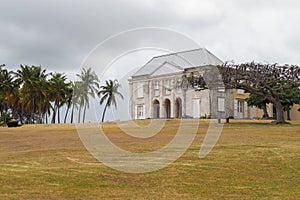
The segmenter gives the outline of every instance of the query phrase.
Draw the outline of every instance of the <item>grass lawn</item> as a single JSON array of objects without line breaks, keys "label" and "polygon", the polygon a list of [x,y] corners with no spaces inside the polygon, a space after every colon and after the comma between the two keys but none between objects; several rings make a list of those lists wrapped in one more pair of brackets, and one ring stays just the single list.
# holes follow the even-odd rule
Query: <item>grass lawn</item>
[{"label": "grass lawn", "polygon": [[[200,120],[200,125],[196,138],[186,153],[179,159],[167,167],[155,172],[140,174],[133,174],[116,171],[99,162],[89,154],[81,142],[74,125],[27,125],[15,128],[0,128],[0,199],[300,199],[300,122],[284,125],[270,125],[268,121],[238,121],[232,120],[230,124],[225,124],[220,138],[213,150],[205,159],[198,158],[199,150],[207,130],[208,124],[207,120]],[[146,139],[136,139],[123,133],[114,123],[104,123],[102,127],[113,142],[124,149],[136,152],[151,151],[164,146],[172,139],[177,130],[179,120],[169,120],[163,130],[156,136]],[[146,120],[137,123],[147,124]],[[192,119],[190,123],[196,123]]]}]

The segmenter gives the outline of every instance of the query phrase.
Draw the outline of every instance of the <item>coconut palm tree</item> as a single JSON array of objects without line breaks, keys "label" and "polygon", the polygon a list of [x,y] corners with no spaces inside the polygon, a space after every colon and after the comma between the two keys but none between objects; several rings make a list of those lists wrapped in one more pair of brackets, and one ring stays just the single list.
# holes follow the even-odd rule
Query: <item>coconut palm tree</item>
[{"label": "coconut palm tree", "polygon": [[105,85],[100,87],[100,92],[99,90],[98,94],[100,98],[100,105],[102,105],[106,100],[106,102],[102,117],[102,122],[104,121],[105,113],[106,113],[106,109],[111,107],[113,104],[117,109],[116,96],[122,97],[120,98],[124,99],[123,96],[118,90],[120,86],[120,85],[117,80],[106,80],[106,84]]},{"label": "coconut palm tree", "polygon": [[60,123],[60,108],[66,103],[67,99],[67,95],[69,90],[71,90],[71,82],[66,82],[67,80],[66,76],[64,74],[60,73],[55,73],[50,75],[52,76],[49,81],[51,86],[51,93],[53,98],[54,106],[53,108],[52,123],[55,123],[56,114],[58,117],[58,123]]},{"label": "coconut palm tree", "polygon": [[99,87],[99,79],[95,72],[93,72],[91,68],[86,69],[82,67],[81,74],[76,74],[80,79],[81,84],[82,84],[80,88],[81,101],[80,102],[79,112],[78,123],[80,122],[80,117],[82,106],[84,106],[84,109],[82,121],[83,123],[85,120],[86,110],[89,106],[89,97],[90,95],[93,99],[95,97],[95,93],[96,93]]},{"label": "coconut palm tree", "polygon": [[70,82],[70,87],[67,88],[66,93],[66,100],[65,102],[67,106],[67,110],[65,114],[64,123],[66,123],[67,117],[70,109],[73,103],[73,92],[74,86],[73,82]]},{"label": "coconut palm tree", "polygon": [[6,69],[2,69],[3,66],[4,68],[4,65],[0,65],[0,108],[0,118],[2,115],[3,120],[3,124],[6,125],[7,122],[8,110],[10,110],[12,105],[14,105],[15,100],[13,95],[15,90],[14,87],[15,89],[12,73]]},{"label": "coconut palm tree", "polygon": [[26,119],[25,108],[25,104],[27,104],[27,101],[31,99],[29,96],[32,94],[31,90],[33,87],[33,82],[34,82],[32,74],[33,74],[32,71],[31,67],[27,65],[21,65],[20,68],[22,69],[20,69],[15,72],[14,71],[15,76],[15,80],[17,84],[21,87],[20,92],[20,99],[21,107],[20,118],[22,123],[25,117],[25,121],[28,122],[28,119]]},{"label": "coconut palm tree", "polygon": [[42,112],[41,108],[43,104],[43,97],[45,93],[43,86],[43,82],[45,82],[48,75],[45,70],[42,70],[41,66],[35,66],[21,65],[21,69],[17,70],[17,72],[14,72],[15,76],[15,83],[21,87],[20,92],[21,113],[21,121],[24,117],[27,123],[33,123],[37,114],[40,122],[41,120]]},{"label": "coconut palm tree", "polygon": [[44,115],[46,111],[42,108],[44,107],[45,108],[47,104],[49,108],[50,101],[49,92],[50,85],[46,78],[50,74],[46,73],[46,70],[42,70],[41,67],[35,67],[34,70],[34,75],[35,79],[33,92],[34,102],[33,112],[37,114],[38,118],[37,122],[40,123],[42,123],[43,119],[43,115]]},{"label": "coconut palm tree", "polygon": [[11,88],[11,84],[12,80],[11,81],[11,76],[10,72],[6,69],[3,69],[1,68],[5,66],[3,65],[1,65],[0,68],[0,98],[1,102],[0,109],[0,113],[2,116],[2,112],[5,111],[5,108],[8,103],[6,99],[7,93]]},{"label": "coconut palm tree", "polygon": [[[82,99],[81,90],[82,92],[81,86],[82,88],[82,82],[78,81],[75,81],[73,85],[72,103],[72,107],[70,123],[73,123],[74,114],[74,110],[75,108],[78,109],[79,107],[79,106],[83,100]],[[80,116],[79,114],[79,118],[80,120]]]},{"label": "coconut palm tree", "polygon": [[14,79],[13,75],[11,71],[6,71],[4,74],[4,82],[6,86],[2,89],[4,89],[5,101],[2,101],[8,110],[9,108],[10,110],[13,118],[18,118],[18,112],[17,112],[19,101],[19,88],[14,81]]},{"label": "coconut palm tree", "polygon": [[39,82],[40,86],[40,93],[39,104],[42,104],[40,105],[39,106],[39,113],[43,114],[42,115],[42,120],[44,123],[48,123],[48,117],[53,109],[53,107],[51,103],[51,100],[53,100],[53,94],[50,92],[52,91],[51,88],[52,86],[49,80],[43,79],[42,78]]}]

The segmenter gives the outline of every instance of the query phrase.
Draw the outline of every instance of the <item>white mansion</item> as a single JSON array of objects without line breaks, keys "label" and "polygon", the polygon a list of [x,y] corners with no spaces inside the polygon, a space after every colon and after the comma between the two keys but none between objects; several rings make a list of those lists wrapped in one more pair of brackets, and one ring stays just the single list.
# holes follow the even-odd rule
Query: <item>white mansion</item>
[{"label": "white mansion", "polygon": [[154,57],[136,72],[129,81],[131,93],[130,110],[132,119],[161,118],[199,118],[203,116],[214,118],[223,118],[231,116],[235,118],[252,118],[256,116],[256,109],[247,106],[247,104],[244,100],[248,95],[241,90],[224,90],[222,87],[217,90],[208,90],[196,91],[183,82],[183,75],[191,72],[197,70],[201,72],[201,69],[206,69],[213,66],[219,65],[223,63],[220,59],[204,48],[179,52]]}]

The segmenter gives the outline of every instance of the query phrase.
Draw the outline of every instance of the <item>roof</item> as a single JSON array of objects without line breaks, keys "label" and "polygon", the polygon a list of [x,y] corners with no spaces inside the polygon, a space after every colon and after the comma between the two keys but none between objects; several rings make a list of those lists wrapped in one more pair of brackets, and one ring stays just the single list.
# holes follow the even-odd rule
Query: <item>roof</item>
[{"label": "roof", "polygon": [[198,48],[200,49],[196,49],[185,51],[179,52],[157,56],[154,57],[137,71],[133,76],[134,77],[140,76],[151,75],[158,70],[158,68],[162,67],[167,63],[182,69],[182,70],[195,67],[207,66],[212,65],[214,66],[223,64],[223,62],[218,58],[206,49],[204,48]]}]

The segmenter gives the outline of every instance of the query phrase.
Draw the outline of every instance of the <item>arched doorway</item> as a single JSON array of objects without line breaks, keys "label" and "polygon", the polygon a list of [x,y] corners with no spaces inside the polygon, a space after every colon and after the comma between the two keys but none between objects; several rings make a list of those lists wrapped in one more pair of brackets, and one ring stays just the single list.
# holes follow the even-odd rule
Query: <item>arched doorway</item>
[{"label": "arched doorway", "polygon": [[166,99],[164,102],[165,112],[165,116],[166,118],[170,118],[171,116],[171,103],[169,99]]},{"label": "arched doorway", "polygon": [[153,118],[160,118],[160,104],[158,100],[154,100],[153,105]]},{"label": "arched doorway", "polygon": [[178,118],[182,118],[182,102],[180,98],[177,98],[175,102],[175,117]]}]

